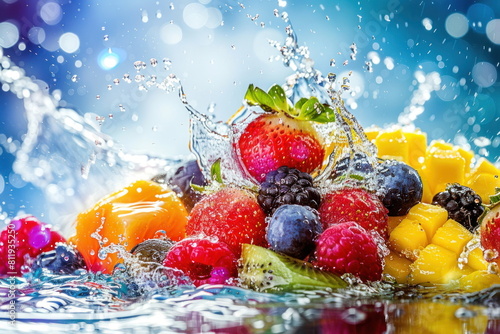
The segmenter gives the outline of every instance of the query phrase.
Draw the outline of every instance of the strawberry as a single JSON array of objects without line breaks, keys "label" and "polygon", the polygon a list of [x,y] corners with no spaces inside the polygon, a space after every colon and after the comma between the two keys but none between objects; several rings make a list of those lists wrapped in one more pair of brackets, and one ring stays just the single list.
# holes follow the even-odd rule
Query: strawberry
[{"label": "strawberry", "polygon": [[267,93],[251,84],[245,96],[246,102],[250,105],[259,105],[265,112],[250,122],[242,132],[234,145],[241,163],[248,173],[259,183],[263,181],[267,173],[283,166],[295,168],[307,173],[312,173],[321,166],[326,154],[321,139],[314,127],[312,121],[320,123],[332,122],[335,118],[333,110],[319,102],[315,97],[299,100],[293,107],[288,104],[284,90],[278,85],[273,86]]},{"label": "strawberry", "polygon": [[388,211],[378,197],[360,188],[345,188],[343,189],[331,192],[323,196],[322,201],[318,211],[324,230],[333,225],[349,221],[353,221],[357,223],[367,230],[376,230],[380,235],[386,239],[388,238],[388,228],[387,224],[388,218]]},{"label": "strawberry", "polygon": [[254,195],[247,191],[242,189],[230,187],[226,187],[216,192],[205,195],[193,208],[188,219],[186,230],[188,236],[204,235],[217,238],[219,241],[224,242],[235,255],[239,257],[241,253],[241,244],[246,243],[267,247],[265,214],[259,205]]},{"label": "strawberry", "polygon": [[350,273],[358,277],[364,281],[376,281],[381,279],[382,271],[382,259],[379,253],[377,244],[374,238],[365,229],[355,222],[350,221],[337,224],[330,227],[321,234],[316,243],[316,248],[313,260],[313,264],[323,270],[331,272],[339,275]]},{"label": "strawberry", "polygon": [[491,256],[485,256],[489,262],[496,262],[500,267],[500,189],[498,189],[499,192],[495,195],[490,197],[490,204],[484,213],[480,218],[480,239],[481,245],[485,251],[490,251],[492,252]]}]

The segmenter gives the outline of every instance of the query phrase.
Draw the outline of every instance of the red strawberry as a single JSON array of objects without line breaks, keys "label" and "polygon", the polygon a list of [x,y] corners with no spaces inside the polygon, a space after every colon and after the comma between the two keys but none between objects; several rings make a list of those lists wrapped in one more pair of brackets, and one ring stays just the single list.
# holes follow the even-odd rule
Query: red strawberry
[{"label": "red strawberry", "polygon": [[204,284],[223,284],[228,283],[228,280],[237,276],[237,258],[224,243],[209,238],[201,237],[195,238],[186,238],[175,244],[168,252],[163,263],[164,266],[178,269],[182,271],[193,280],[193,283],[197,286]]},{"label": "red strawberry", "polygon": [[295,168],[307,173],[311,173],[321,166],[325,153],[324,149],[315,130],[309,121],[303,121],[294,119],[282,113],[278,114],[265,114],[260,116],[248,124],[237,143],[237,147],[241,161],[249,174],[259,182],[262,182],[268,172],[275,170],[282,166],[287,166],[291,168]]},{"label": "red strawberry", "polygon": [[30,265],[29,261],[36,258],[39,254],[53,250],[58,242],[65,242],[66,240],[62,235],[55,231],[51,230],[51,226],[41,222],[34,217],[30,216],[12,220],[4,230],[0,234],[0,275],[20,276],[29,270],[25,265]]},{"label": "red strawberry", "polygon": [[338,191],[331,192],[323,196],[319,210],[320,219],[325,229],[336,224],[349,221],[353,221],[358,223],[367,230],[376,230],[380,235],[386,239],[388,238],[387,222],[388,218],[388,211],[378,197],[360,188],[346,188]]},{"label": "red strawberry", "polygon": [[248,191],[241,189],[228,187],[213,193],[207,195],[195,204],[190,214],[186,228],[187,235],[191,236],[201,234],[211,237],[217,237],[219,241],[224,242],[235,255],[239,257],[241,253],[241,244],[246,243],[267,247],[267,242],[265,238],[266,230],[265,214],[259,205],[255,197]]},{"label": "red strawberry", "polygon": [[335,118],[335,111],[327,104],[321,103],[316,97],[302,98],[293,105],[290,104],[282,87],[275,85],[271,87],[267,93],[257,87],[250,85],[245,95],[245,100],[248,105],[252,106],[256,105],[266,112],[250,122],[236,140],[234,144],[235,151],[240,158],[241,163],[251,177],[260,183],[264,180],[266,174],[282,166],[286,166],[300,170],[306,173],[310,173],[320,168],[325,157],[325,151],[323,147],[321,138],[315,129],[313,124],[334,122]]},{"label": "red strawberry", "polygon": [[489,255],[485,256],[486,259],[491,262],[496,262],[500,267],[500,193],[490,197],[492,203],[481,219],[480,232],[480,237],[481,245],[485,251],[491,251],[491,256]]},{"label": "red strawberry", "polygon": [[331,272],[339,275],[350,273],[358,277],[364,281],[376,281],[381,279],[382,271],[382,259],[379,253],[376,241],[365,229],[355,222],[350,221],[337,224],[330,227],[321,234],[316,243],[316,248],[313,261],[313,264],[323,270]]}]

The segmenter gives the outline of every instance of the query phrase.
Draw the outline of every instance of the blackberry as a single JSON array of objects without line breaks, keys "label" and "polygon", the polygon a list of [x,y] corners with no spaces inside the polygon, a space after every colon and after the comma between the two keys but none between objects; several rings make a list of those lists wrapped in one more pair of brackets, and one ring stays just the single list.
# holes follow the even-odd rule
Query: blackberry
[{"label": "blackberry", "polygon": [[313,185],[313,181],[311,175],[300,171],[294,168],[283,166],[276,170],[269,172],[266,176],[265,180],[260,186],[259,193],[257,199],[259,204],[267,215],[271,215],[280,206],[286,204],[294,204],[308,206],[318,210],[321,198],[319,191]]},{"label": "blackberry", "polygon": [[484,211],[481,197],[470,188],[459,184],[449,184],[445,191],[438,193],[433,197],[432,204],[441,206],[448,211],[448,217],[460,223],[470,231],[473,231],[478,225],[478,219]]}]

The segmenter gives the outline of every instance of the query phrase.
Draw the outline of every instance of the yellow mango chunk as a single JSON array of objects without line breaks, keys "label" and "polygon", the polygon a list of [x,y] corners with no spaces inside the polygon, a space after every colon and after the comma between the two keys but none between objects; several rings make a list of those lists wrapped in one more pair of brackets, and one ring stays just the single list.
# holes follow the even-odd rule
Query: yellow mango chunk
[{"label": "yellow mango chunk", "polygon": [[448,218],[448,212],[443,208],[439,206],[434,205],[425,203],[419,203],[411,208],[406,217],[407,219],[415,221],[421,224],[426,233],[428,241],[432,239],[438,228],[442,226],[446,222]]},{"label": "yellow mango chunk", "polygon": [[449,144],[438,142],[433,142],[427,151],[425,159],[425,167],[427,170],[427,179],[431,193],[435,194],[445,190],[448,183],[455,183],[464,184],[465,178],[466,161],[457,150],[447,149]]},{"label": "yellow mango chunk", "polygon": [[488,174],[484,173],[479,175],[472,174],[473,176],[467,181],[467,186],[474,190],[481,198],[483,203],[488,204],[490,203],[490,196],[495,194],[495,188],[500,188],[500,175]]},{"label": "yellow mango chunk", "polygon": [[402,220],[400,224],[390,233],[389,240],[389,247],[393,250],[401,254],[411,260],[415,260],[418,256],[419,251],[425,247],[428,243],[428,239],[425,231],[419,222],[407,218]]},{"label": "yellow mango chunk", "polygon": [[460,278],[459,283],[460,288],[468,292],[473,292],[488,288],[495,284],[500,284],[500,277],[497,275],[484,270],[478,270]]},{"label": "yellow mango chunk", "polygon": [[406,216],[389,216],[388,219],[387,223],[388,225],[388,233],[390,234],[400,223]]},{"label": "yellow mango chunk", "polygon": [[487,270],[488,268],[489,263],[484,259],[483,250],[478,247],[469,252],[467,259],[467,264],[472,268],[475,270]]},{"label": "yellow mango chunk", "polygon": [[484,158],[480,158],[472,170],[471,173],[475,175],[483,174],[487,174],[500,175],[500,169],[499,169],[492,163],[491,162]]},{"label": "yellow mango chunk", "polygon": [[409,277],[409,284],[416,284],[427,283],[438,284],[445,284],[449,283],[453,280],[460,278],[463,275],[457,264],[458,256],[456,253],[445,248],[434,244],[430,244],[420,251],[418,259],[410,265],[411,273]]},{"label": "yellow mango chunk", "polygon": [[427,147],[427,135],[419,130],[414,131],[416,132],[404,132],[404,135],[409,143],[409,152],[408,156],[409,156],[408,164],[414,168],[418,170],[423,166]]},{"label": "yellow mango chunk", "polygon": [[473,237],[472,233],[467,230],[464,226],[457,222],[451,219],[449,219],[439,228],[431,239],[431,243],[441,246],[456,253],[458,256],[462,252],[465,246]]},{"label": "yellow mango chunk", "polygon": [[395,251],[391,251],[385,258],[385,264],[383,272],[384,274],[388,274],[395,278],[397,283],[403,284],[407,282],[408,275],[410,274],[410,269],[411,261],[399,255]]},{"label": "yellow mango chunk", "polygon": [[409,162],[409,144],[401,129],[389,132],[381,132],[375,139],[375,144],[378,149],[378,156],[383,159],[392,159],[399,160],[405,162]]},{"label": "yellow mango chunk", "polygon": [[382,130],[380,128],[372,127],[364,130],[366,136],[368,140],[374,142],[375,139],[379,134]]}]

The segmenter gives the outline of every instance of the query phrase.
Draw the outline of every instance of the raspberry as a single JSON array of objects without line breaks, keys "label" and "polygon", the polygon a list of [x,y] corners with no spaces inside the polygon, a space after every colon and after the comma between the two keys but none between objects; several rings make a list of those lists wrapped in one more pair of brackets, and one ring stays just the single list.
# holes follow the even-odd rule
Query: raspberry
[{"label": "raspberry", "polygon": [[227,284],[229,279],[237,276],[237,259],[225,243],[204,237],[194,237],[184,239],[174,245],[168,252],[163,263],[164,266],[178,269],[191,278],[195,286],[199,286],[205,284]]},{"label": "raspberry", "polygon": [[382,271],[382,259],[379,253],[377,244],[373,237],[363,228],[355,222],[350,221],[334,225],[325,230],[320,236],[317,241],[315,254],[313,264],[323,270],[331,272],[340,275],[347,273],[351,273],[364,281],[376,281],[381,279]]},{"label": "raspberry", "polygon": [[322,203],[318,211],[324,230],[333,225],[344,222],[350,221],[354,221],[360,224],[364,229],[377,231],[380,235],[386,239],[388,238],[387,222],[388,218],[388,211],[377,197],[363,189],[359,188],[347,188],[340,190],[331,192],[323,196]]},{"label": "raspberry", "polygon": [[0,233],[0,275],[20,276],[24,273],[29,271],[29,267],[31,263],[39,254],[53,250],[57,242],[66,242],[65,238],[57,232],[51,230],[51,226],[41,222],[34,217],[30,216],[12,220],[8,226]]},{"label": "raspberry", "polygon": [[441,206],[448,211],[449,218],[454,220],[460,223],[470,231],[473,231],[478,225],[478,219],[484,211],[481,197],[474,192],[471,188],[457,184],[452,184],[447,186],[446,190],[437,194],[433,197],[432,204]]},{"label": "raspberry", "polygon": [[296,204],[310,207],[314,209],[318,209],[321,198],[319,191],[313,187],[313,181],[310,174],[301,172],[297,169],[283,166],[276,170],[269,172],[266,176],[265,181],[261,184],[258,197],[257,198],[260,205],[266,214],[271,215],[279,206],[286,204]]}]

